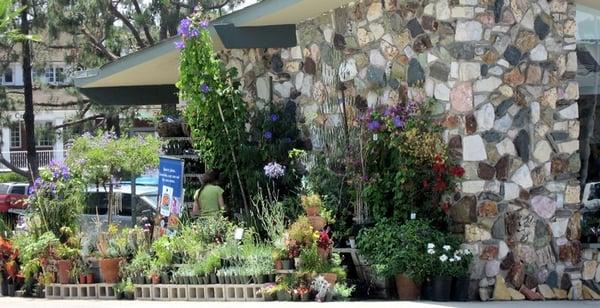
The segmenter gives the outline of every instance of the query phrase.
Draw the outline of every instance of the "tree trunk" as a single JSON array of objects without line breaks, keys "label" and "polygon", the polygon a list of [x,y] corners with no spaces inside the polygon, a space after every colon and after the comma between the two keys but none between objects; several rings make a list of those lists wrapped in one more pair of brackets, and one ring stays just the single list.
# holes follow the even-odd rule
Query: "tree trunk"
[{"label": "tree trunk", "polygon": [[[24,101],[25,111],[23,116],[25,125],[26,143],[27,158],[28,162],[30,180],[37,178],[39,174],[38,165],[38,159],[36,150],[35,129],[35,121],[33,99],[32,71],[31,60],[32,58],[30,46],[30,41],[26,40],[22,40],[22,58],[24,89]],[[21,0],[21,5],[26,8],[21,13],[21,32],[24,36],[29,34],[28,7],[28,0]]]}]

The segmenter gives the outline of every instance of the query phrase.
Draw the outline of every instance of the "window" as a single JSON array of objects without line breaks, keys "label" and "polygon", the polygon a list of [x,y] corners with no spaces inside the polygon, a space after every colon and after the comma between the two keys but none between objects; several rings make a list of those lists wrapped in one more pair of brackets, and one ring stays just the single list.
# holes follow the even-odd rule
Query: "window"
[{"label": "window", "polygon": [[46,122],[40,125],[37,125],[35,134],[37,139],[37,145],[40,146],[49,147],[53,146],[55,138],[55,137],[51,122]]},{"label": "window", "polygon": [[13,72],[11,68],[7,68],[2,75],[2,83],[5,84],[11,84],[14,82],[13,79]]},{"label": "window", "polygon": [[26,195],[27,187],[28,186],[20,185],[15,185],[17,186],[13,186],[11,193],[12,194]]},{"label": "window", "polygon": [[55,81],[54,72],[54,68],[52,67],[47,67],[45,70],[45,79],[47,83],[54,83]]},{"label": "window", "polygon": [[13,148],[21,148],[21,127],[20,122],[16,122],[11,124],[9,130],[10,128],[10,147]]}]

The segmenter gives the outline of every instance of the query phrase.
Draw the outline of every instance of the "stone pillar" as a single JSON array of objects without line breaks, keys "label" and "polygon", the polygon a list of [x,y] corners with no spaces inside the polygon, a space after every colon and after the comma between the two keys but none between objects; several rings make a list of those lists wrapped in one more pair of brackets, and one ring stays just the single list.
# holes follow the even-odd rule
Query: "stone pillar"
[{"label": "stone pillar", "polygon": [[436,109],[446,129],[446,136],[453,155],[465,167],[466,175],[460,186],[460,198],[451,211],[462,215],[455,215],[454,231],[464,233],[466,244],[476,255],[471,277],[482,281],[482,299],[491,296],[487,287],[494,284],[496,274],[507,273],[506,283],[517,290],[525,284],[529,289],[543,282],[557,288],[557,278],[564,274],[576,285],[578,267],[581,260],[579,215],[580,187],[576,177],[580,169],[578,106],[579,88],[574,78],[577,70],[575,6],[568,0],[427,0],[420,1],[364,0],[297,24],[299,46],[287,49],[251,50],[225,52],[223,56],[232,65],[239,66],[247,101],[259,104],[269,98],[268,76],[274,76],[273,89],[275,102],[294,98],[309,124],[313,120],[332,124],[334,117],[323,111],[336,94],[335,83],[342,80],[348,88],[346,94],[358,109],[379,104],[395,104],[404,98],[434,97],[440,102]]}]

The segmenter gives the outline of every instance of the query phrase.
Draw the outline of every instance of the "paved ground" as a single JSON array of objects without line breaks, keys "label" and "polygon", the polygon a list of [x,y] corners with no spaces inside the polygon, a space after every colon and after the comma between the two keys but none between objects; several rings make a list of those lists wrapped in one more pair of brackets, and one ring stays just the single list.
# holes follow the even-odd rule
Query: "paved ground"
[{"label": "paved ground", "polygon": [[73,301],[34,299],[12,298],[4,298],[0,297],[0,308],[10,307],[13,308],[98,308],[102,307],[119,308],[163,308],[168,306],[180,308],[209,306],[211,308],[255,308],[308,307],[319,307],[368,308],[429,308],[462,307],[472,308],[481,307],[524,307],[557,308],[570,307],[585,308],[600,307],[600,302],[583,301],[575,302],[558,301],[536,302],[528,302],[524,301],[516,302],[489,302],[483,303],[479,302],[461,303],[405,302],[338,302],[326,303],[272,302],[247,302],[243,303],[229,302],[153,302],[131,301]]}]

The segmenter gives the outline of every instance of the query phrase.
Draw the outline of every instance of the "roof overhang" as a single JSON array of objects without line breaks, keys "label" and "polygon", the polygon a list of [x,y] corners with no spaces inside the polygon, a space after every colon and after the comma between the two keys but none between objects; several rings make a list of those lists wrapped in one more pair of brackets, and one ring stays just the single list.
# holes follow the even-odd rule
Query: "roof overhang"
[{"label": "roof overhang", "polygon": [[[181,38],[173,37],[148,48],[138,51],[107,64],[99,68],[81,72],[73,78],[76,87],[80,89],[97,88],[108,88],[141,86],[152,87],[168,85],[174,85],[179,78],[179,50],[175,48],[175,42]],[[290,34],[290,25],[294,25],[354,1],[354,0],[265,0],[214,20],[210,28],[215,49],[219,50],[223,49],[224,45],[213,25],[231,24],[243,32],[258,33],[264,37],[263,30],[256,27],[267,26],[288,25],[288,27],[276,28]],[[255,42],[259,41],[264,44],[270,40],[256,38]],[[247,38],[241,39],[236,39],[236,43],[243,42],[248,43]],[[290,45],[289,41],[282,45]]]},{"label": "roof overhang", "polygon": [[588,7],[600,10],[600,1],[598,0],[575,0],[575,3],[584,5]]}]

